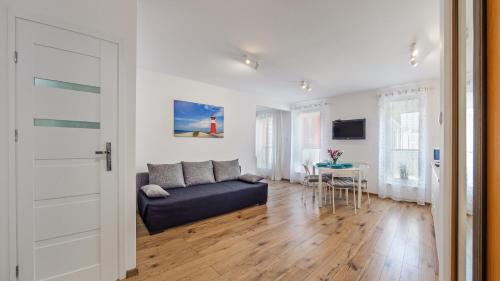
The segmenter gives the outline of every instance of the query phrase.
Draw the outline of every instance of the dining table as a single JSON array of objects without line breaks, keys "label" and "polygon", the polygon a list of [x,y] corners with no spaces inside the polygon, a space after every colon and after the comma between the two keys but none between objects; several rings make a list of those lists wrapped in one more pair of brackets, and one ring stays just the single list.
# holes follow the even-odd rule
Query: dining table
[{"label": "dining table", "polygon": [[[344,178],[346,174],[350,177],[357,178],[357,188],[358,190],[357,207],[361,209],[361,201],[362,187],[361,182],[363,170],[358,166],[354,165],[350,167],[346,168],[334,168],[330,166],[317,166],[319,179],[318,188],[319,198],[318,203],[319,207],[323,207],[323,175],[331,174],[334,177],[341,173]],[[333,210],[335,213],[335,207],[334,202],[332,202],[333,206]]]}]

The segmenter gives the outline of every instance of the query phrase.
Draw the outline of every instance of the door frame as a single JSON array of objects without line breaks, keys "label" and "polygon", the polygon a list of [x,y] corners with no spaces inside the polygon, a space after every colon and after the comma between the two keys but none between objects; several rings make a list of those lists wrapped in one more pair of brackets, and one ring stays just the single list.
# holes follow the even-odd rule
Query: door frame
[{"label": "door frame", "polygon": [[500,197],[500,193],[496,187],[499,183],[498,168],[498,162],[496,158],[499,154],[499,148],[498,141],[500,133],[498,126],[495,122],[499,119],[500,113],[498,106],[500,102],[498,98],[498,93],[500,90],[500,84],[497,78],[500,72],[499,64],[500,58],[500,53],[498,50],[500,43],[498,33],[500,29],[500,6],[497,0],[483,0],[484,8],[484,27],[483,32],[485,44],[483,51],[484,66],[486,85],[484,89],[485,93],[485,99],[489,102],[486,106],[486,124],[485,128],[486,134],[486,163],[484,169],[486,174],[485,187],[487,196],[486,201],[486,238],[487,247],[485,250],[485,256],[484,279],[497,280],[500,276],[500,269],[498,266],[500,249],[498,213],[499,208],[498,201]]},{"label": "door frame", "polygon": [[474,151],[474,170],[473,217],[473,224],[472,275],[474,281],[478,281],[487,280],[486,275],[486,180],[486,157],[487,153],[486,148],[486,49],[486,0],[475,0],[473,4],[474,43],[473,68],[474,116],[474,127],[475,131],[474,136],[475,140]]},{"label": "door frame", "polygon": [[[473,223],[472,228],[473,234],[472,241],[473,245],[472,254],[472,276],[474,281],[487,280],[486,273],[487,244],[486,227],[486,163],[487,158],[486,143],[486,35],[486,0],[474,0],[473,5],[474,42],[473,47],[473,88],[474,118],[473,122],[474,130],[474,156],[473,160],[474,170],[473,180],[474,184],[473,199]],[[452,175],[452,231],[451,280],[460,280],[461,276],[459,256],[460,250],[460,231],[462,231],[460,219],[460,201],[465,201],[459,196],[467,196],[458,189],[461,188],[459,180],[460,168],[457,164],[460,160],[460,150],[465,146],[459,146],[461,135],[458,128],[461,108],[459,102],[463,78],[458,71],[465,66],[465,61],[459,57],[465,55],[465,50],[461,50],[461,33],[465,33],[463,20],[465,1],[451,0],[455,6],[452,10],[453,49],[452,84],[453,137],[453,151],[452,156],[454,160]]]},{"label": "door frame", "polygon": [[7,50],[8,68],[7,72],[8,96],[8,133],[9,161],[8,170],[9,224],[9,276],[11,281],[17,281],[16,268],[18,263],[17,248],[17,211],[16,153],[15,131],[16,127],[16,95],[15,91],[16,65],[13,59],[13,55],[15,51],[16,25],[16,19],[22,19],[71,31],[117,44],[118,48],[118,88],[117,99],[118,115],[116,152],[117,156],[118,194],[117,226],[118,232],[117,242],[118,246],[118,274],[117,279],[125,279],[127,270],[126,266],[127,216],[126,200],[127,184],[127,128],[126,124],[127,116],[127,102],[125,76],[125,58],[123,50],[124,40],[113,35],[44,16],[34,15],[24,10],[15,8],[7,10],[7,39],[8,43]]}]

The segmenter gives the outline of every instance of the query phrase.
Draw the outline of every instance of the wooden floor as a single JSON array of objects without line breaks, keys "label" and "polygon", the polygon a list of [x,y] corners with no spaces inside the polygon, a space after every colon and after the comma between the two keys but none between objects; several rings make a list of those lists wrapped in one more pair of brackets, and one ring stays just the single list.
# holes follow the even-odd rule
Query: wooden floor
[{"label": "wooden floor", "polygon": [[311,197],[301,200],[302,186],[285,182],[271,182],[269,190],[269,199],[267,205],[255,207],[168,230],[160,234],[149,236],[139,216],[137,226],[137,266],[140,274],[127,280],[318,280],[383,280],[428,281],[437,280],[437,267],[434,235],[430,207],[379,199],[372,195],[371,207],[367,203],[355,216],[351,206],[345,206],[342,199],[336,200],[337,212],[333,215],[330,208],[322,208],[320,212],[313,204]]}]

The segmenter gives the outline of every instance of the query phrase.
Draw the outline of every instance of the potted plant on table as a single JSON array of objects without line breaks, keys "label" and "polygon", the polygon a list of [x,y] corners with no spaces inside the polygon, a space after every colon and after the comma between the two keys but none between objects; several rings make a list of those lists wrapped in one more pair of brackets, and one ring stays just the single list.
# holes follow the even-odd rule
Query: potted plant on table
[{"label": "potted plant on table", "polygon": [[329,148],[328,151],[328,153],[330,157],[333,164],[337,164],[338,159],[342,156],[343,152],[343,151],[337,149],[333,149]]}]

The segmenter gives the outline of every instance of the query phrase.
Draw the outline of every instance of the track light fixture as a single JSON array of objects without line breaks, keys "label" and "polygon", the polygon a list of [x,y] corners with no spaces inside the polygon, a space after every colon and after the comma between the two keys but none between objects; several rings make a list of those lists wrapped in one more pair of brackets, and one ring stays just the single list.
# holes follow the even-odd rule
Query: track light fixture
[{"label": "track light fixture", "polygon": [[304,80],[303,79],[300,83],[301,88],[304,90],[309,92],[312,91],[311,83],[308,82]]},{"label": "track light fixture", "polygon": [[244,58],[244,63],[249,66],[255,69],[256,71],[259,68],[260,64],[258,61],[253,59],[247,55],[245,55]]},{"label": "track light fixture", "polygon": [[417,59],[418,55],[419,55],[419,51],[416,46],[416,42],[415,42],[411,44],[410,51],[410,65],[413,67],[417,67],[419,63]]}]

